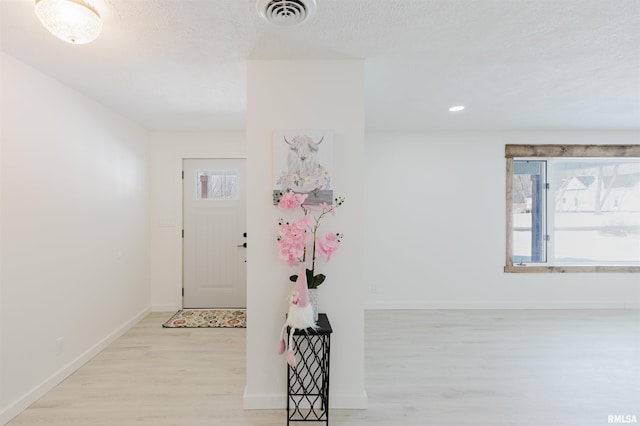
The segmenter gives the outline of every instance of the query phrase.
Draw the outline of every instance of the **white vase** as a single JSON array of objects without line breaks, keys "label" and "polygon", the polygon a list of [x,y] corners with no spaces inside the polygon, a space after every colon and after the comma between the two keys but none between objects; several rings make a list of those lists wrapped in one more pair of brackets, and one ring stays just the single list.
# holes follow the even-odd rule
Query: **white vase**
[{"label": "white vase", "polygon": [[318,288],[308,289],[309,300],[309,304],[310,303],[313,309],[314,317],[314,321],[318,321]]}]

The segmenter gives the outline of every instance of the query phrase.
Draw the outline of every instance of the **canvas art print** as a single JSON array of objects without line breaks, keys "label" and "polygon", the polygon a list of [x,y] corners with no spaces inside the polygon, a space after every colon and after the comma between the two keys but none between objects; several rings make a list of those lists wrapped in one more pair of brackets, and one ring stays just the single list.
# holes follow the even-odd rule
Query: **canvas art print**
[{"label": "canvas art print", "polygon": [[331,177],[333,146],[333,136],[331,132],[314,130],[304,131],[290,131],[274,131],[274,173],[275,177],[274,198],[276,204],[281,195],[290,190],[299,193],[309,194],[304,204],[320,204],[324,202],[331,204],[333,197]]}]

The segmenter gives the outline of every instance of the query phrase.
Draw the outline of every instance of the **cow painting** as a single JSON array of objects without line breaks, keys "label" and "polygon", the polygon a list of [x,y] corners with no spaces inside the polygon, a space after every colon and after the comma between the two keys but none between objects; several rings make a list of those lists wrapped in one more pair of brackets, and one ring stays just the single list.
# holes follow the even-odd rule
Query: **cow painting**
[{"label": "cow painting", "polygon": [[276,179],[276,189],[284,192],[291,190],[298,193],[309,193],[309,200],[318,199],[319,202],[331,193],[330,159],[332,139],[329,133],[315,131],[317,132],[296,132],[282,133],[274,135],[274,140],[276,148],[274,163],[279,174]]}]

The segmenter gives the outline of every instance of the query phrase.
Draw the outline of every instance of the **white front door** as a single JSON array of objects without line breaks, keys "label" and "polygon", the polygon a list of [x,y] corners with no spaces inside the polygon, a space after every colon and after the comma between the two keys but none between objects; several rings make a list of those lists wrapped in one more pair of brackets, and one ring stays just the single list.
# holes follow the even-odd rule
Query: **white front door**
[{"label": "white front door", "polygon": [[184,159],[183,164],[184,175],[183,184],[183,307],[188,308],[246,308],[246,213],[245,190],[245,159]]}]

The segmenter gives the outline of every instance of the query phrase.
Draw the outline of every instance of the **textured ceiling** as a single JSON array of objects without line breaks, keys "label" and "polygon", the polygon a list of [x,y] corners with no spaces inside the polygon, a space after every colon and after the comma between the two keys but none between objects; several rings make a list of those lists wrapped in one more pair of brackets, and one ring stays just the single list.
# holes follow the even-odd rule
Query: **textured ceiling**
[{"label": "textured ceiling", "polygon": [[[77,47],[55,39],[40,25],[33,10],[34,0],[0,0],[0,49],[153,130],[196,131],[243,130],[245,126],[246,60],[273,59],[359,59],[365,60],[366,128],[372,130],[585,129],[640,129],[640,0],[318,0],[317,15],[300,27],[276,28],[258,19],[254,0],[99,0],[105,18],[103,32],[96,42]],[[464,104],[467,110],[457,114],[448,113],[448,106]]]}]

